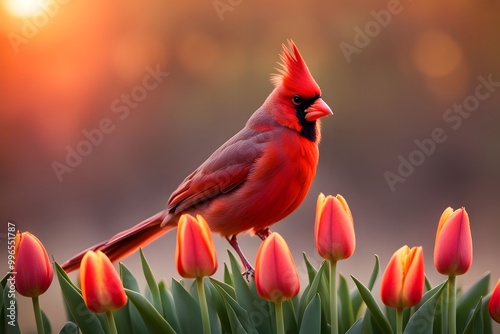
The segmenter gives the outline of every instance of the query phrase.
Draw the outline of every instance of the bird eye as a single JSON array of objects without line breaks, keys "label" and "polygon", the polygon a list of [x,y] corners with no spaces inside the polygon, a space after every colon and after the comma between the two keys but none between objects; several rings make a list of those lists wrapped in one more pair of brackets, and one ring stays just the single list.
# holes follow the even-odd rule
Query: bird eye
[{"label": "bird eye", "polygon": [[303,100],[303,98],[299,95],[295,95],[292,99],[292,100],[295,105],[299,105],[302,104]]}]

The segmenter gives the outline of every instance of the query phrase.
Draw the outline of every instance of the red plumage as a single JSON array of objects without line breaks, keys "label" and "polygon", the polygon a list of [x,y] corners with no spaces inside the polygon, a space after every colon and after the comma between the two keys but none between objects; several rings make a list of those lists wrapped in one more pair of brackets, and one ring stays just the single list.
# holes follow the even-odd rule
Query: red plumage
[{"label": "red plumage", "polygon": [[[321,92],[294,43],[289,40],[289,48],[283,45],[282,66],[281,74],[271,77],[275,88],[263,104],[248,120],[245,127],[214,152],[205,162],[186,178],[172,194],[167,204],[167,209],[102,243],[89,248],[95,250],[100,249],[114,261],[124,257],[175,227],[181,214],[201,214],[215,233],[227,238],[240,256],[246,269],[252,269],[239,249],[236,237],[239,233],[250,232],[264,238],[269,234],[268,227],[287,216],[297,208],[304,199],[315,176],[319,153],[320,129],[319,118],[332,114],[330,109],[321,98]],[[85,250],[62,265],[66,271],[77,269]]]}]

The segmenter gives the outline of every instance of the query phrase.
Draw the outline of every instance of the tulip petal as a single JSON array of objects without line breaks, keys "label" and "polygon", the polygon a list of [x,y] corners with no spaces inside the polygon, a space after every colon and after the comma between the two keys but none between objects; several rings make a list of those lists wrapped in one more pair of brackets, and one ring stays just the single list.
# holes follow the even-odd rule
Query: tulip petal
[{"label": "tulip petal", "polygon": [[450,214],[449,208],[445,210],[439,223],[438,230],[436,234],[436,238],[434,254],[434,261],[436,269],[442,274],[450,276],[460,275],[466,273],[469,269],[472,263],[472,239],[469,218],[465,208],[460,208]]},{"label": "tulip petal", "polygon": [[28,297],[36,297],[44,293],[49,287],[53,278],[53,270],[47,253],[41,242],[32,234],[28,232],[17,232],[15,240],[16,244],[15,249],[15,265],[14,269],[16,290],[22,295]]},{"label": "tulip petal", "polygon": [[88,251],[84,256],[81,263],[80,272],[81,289],[83,298],[88,308],[95,313],[111,312],[124,306],[127,301],[127,297],[124,291],[123,285],[117,272],[114,268],[112,263],[106,255],[101,251]]},{"label": "tulip petal", "polygon": [[255,282],[257,291],[262,298],[274,302],[280,302],[291,298],[298,294],[300,287],[300,283],[295,263],[285,240],[278,233],[274,232],[263,241],[256,255],[255,275]]},{"label": "tulip petal", "polygon": [[500,279],[499,279],[496,284],[493,290],[488,306],[489,313],[492,319],[498,323],[500,323]]}]

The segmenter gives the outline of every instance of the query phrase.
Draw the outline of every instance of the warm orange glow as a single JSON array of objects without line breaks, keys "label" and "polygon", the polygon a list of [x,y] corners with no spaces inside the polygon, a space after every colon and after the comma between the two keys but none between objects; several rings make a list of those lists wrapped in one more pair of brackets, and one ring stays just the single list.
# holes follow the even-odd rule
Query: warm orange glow
[{"label": "warm orange glow", "polygon": [[442,77],[450,74],[459,68],[463,59],[462,50],[456,41],[449,35],[441,31],[429,31],[420,35],[415,44],[413,51],[413,58],[416,66],[422,73],[429,77]]},{"label": "warm orange glow", "polygon": [[11,15],[23,17],[28,16],[32,16],[42,11],[46,1],[53,1],[51,0],[5,0],[4,6]]}]

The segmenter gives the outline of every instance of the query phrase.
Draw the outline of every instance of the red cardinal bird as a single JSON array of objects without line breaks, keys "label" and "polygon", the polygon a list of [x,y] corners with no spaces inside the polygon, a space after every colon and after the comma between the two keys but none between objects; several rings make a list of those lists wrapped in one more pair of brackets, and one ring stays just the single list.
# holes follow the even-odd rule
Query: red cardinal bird
[{"label": "red cardinal bird", "polygon": [[[238,246],[237,235],[244,232],[250,232],[264,239],[269,235],[269,227],[287,216],[297,208],[306,196],[315,175],[319,156],[318,145],[320,138],[320,118],[332,114],[331,108],[321,99],[321,90],[313,78],[294,43],[289,40],[289,49],[283,44],[283,53],[280,57],[283,63],[279,74],[273,76],[271,80],[275,88],[262,105],[248,120],[245,127],[220,147],[200,166],[183,181],[170,197],[166,209],[131,228],[116,235],[109,240],[88,249],[103,251],[113,262],[124,257],[176,227],[180,216],[185,213],[202,215],[213,231],[226,238],[239,255],[248,274],[254,270]],[[68,272],[78,268],[85,251],[61,265]]]}]

